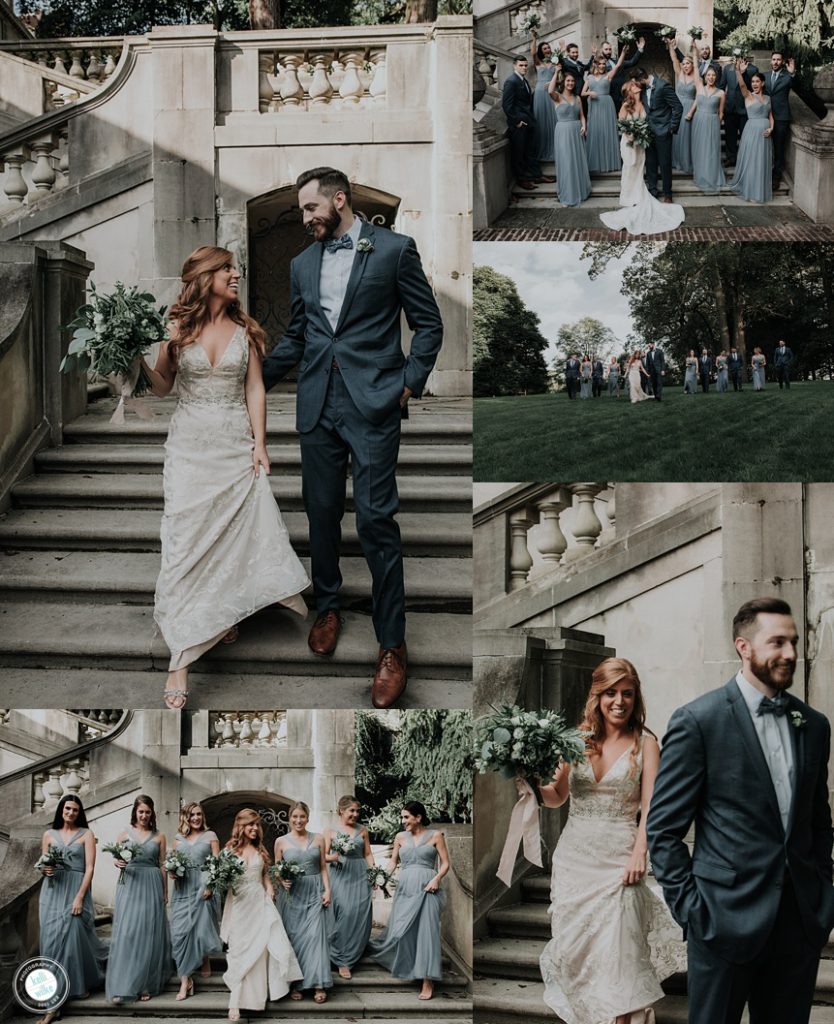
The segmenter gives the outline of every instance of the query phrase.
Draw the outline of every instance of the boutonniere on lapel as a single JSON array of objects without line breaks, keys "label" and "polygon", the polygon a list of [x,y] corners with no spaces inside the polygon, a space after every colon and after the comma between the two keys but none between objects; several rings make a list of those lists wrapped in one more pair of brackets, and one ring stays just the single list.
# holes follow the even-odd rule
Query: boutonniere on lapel
[{"label": "boutonniere on lapel", "polygon": [[791,723],[796,729],[800,729],[805,726],[806,720],[799,711],[791,711],[790,714]]},{"label": "boutonniere on lapel", "polygon": [[366,237],[361,239],[357,242],[356,249],[358,253],[370,253],[374,251],[374,246],[369,238]]}]

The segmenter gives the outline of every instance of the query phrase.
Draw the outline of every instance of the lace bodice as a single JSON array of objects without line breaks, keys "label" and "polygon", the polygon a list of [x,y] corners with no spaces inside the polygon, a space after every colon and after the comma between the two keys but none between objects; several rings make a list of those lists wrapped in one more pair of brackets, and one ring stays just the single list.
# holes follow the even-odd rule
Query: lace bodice
[{"label": "lace bodice", "polygon": [[249,347],[244,327],[238,326],[216,366],[212,367],[206,353],[198,339],[180,352],[177,379],[180,404],[233,406],[245,405],[244,385],[248,363]]},{"label": "lace bodice", "polygon": [[642,762],[642,737],[634,766],[632,762],[631,747],[627,748],[608,770],[600,781],[596,781],[591,763],[585,762],[572,766],[569,778],[570,802],[569,818],[602,819],[609,821],[613,819],[634,822],[640,805]]},{"label": "lace bodice", "polygon": [[256,854],[249,859],[243,858],[246,865],[244,874],[235,882],[235,896],[250,895],[258,889],[265,894],[263,886],[263,863],[260,854]]}]

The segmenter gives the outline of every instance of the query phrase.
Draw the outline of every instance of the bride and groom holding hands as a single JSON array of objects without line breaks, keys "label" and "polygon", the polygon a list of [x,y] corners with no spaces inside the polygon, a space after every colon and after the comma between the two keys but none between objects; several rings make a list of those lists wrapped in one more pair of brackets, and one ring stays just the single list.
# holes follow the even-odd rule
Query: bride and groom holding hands
[{"label": "bride and groom holding hands", "polygon": [[[266,392],[299,364],[295,421],[301,448],[303,502],[309,525],[310,561],[316,616],[307,641],[312,655],[325,658],[334,654],[343,622],[339,615],[341,521],[345,512],[347,471],[350,461],[357,532],[372,578],[372,617],[378,645],[371,696],[374,707],[389,707],[406,688],[405,601],[396,473],[402,419],[408,416],[408,400],[421,396],[442,344],[443,322],[412,239],[359,219],[353,212],[349,180],[341,171],[323,166],[302,173],[296,183],[304,227],[314,240],[291,264],[291,318],[284,337],[268,353],[264,331],[239,305],[239,274],[230,251],[214,246],[201,246],[184,262],[181,293],[170,311],[170,336],[162,342],[154,370],[145,365],[155,395],[168,395],[176,380],[178,399],[165,447],[161,569],[156,588],[154,616],[172,655],[163,700],[174,711],[186,706],[188,667],[215,644],[235,642],[239,621],[277,602],[306,616],[306,604],[301,594],[311,582],[294,552],[267,479],[270,469],[266,445]],[[403,312],[413,333],[409,356],[402,351],[400,318]]]}]

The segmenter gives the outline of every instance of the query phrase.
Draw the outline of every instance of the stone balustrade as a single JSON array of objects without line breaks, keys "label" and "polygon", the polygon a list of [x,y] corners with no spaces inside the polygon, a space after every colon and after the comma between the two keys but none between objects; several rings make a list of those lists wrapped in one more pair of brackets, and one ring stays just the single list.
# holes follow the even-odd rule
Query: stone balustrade
[{"label": "stone balustrade", "polygon": [[44,84],[44,112],[56,109],[78,100],[80,96],[95,90],[115,72],[122,50],[124,40],[120,37],[104,37],[100,38],[69,38],[34,40],[17,40],[0,42],[0,53],[6,53],[30,62],[42,71]]},{"label": "stone balustrade", "polygon": [[266,48],[258,50],[259,82],[259,108],[261,112],[315,109],[328,106],[350,109],[366,104],[387,105],[387,46],[369,47],[358,44],[350,49],[295,50]]},{"label": "stone balustrade", "polygon": [[474,44],[475,56],[475,61],[474,65],[476,73],[482,79],[486,89],[496,89],[499,87],[498,74],[498,59],[479,45],[476,39]]},{"label": "stone balustrade", "polygon": [[287,745],[287,712],[282,710],[244,712],[232,711],[212,711],[209,720],[209,734],[213,739],[214,749],[241,748],[259,749],[283,747]]},{"label": "stone balustrade", "polygon": [[124,712],[120,709],[69,709],[67,713],[76,719],[79,725],[79,741],[99,738],[105,735],[118,724]]},{"label": "stone balustrade", "polygon": [[31,804],[30,811],[48,810],[56,806],[64,795],[83,795],[89,790],[90,776],[89,772],[90,754],[86,753],[51,766],[45,770],[33,773],[32,777]]}]

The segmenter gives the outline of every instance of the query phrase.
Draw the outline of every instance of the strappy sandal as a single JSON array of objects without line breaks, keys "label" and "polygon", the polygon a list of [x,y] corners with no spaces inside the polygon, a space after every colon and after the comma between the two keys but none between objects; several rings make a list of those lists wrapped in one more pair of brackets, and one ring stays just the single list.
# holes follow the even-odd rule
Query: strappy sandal
[{"label": "strappy sandal", "polygon": [[301,1001],[303,997],[301,991],[297,989],[290,990],[290,999],[294,1001]]},{"label": "strappy sandal", "polygon": [[167,689],[163,690],[163,701],[166,707],[172,711],[178,711],[184,709],[186,705],[189,690],[180,688],[175,688]]},{"label": "strappy sandal", "polygon": [[324,989],[320,989],[315,992],[313,999],[315,1003],[320,1004],[324,1004],[327,1000],[327,994]]},{"label": "strappy sandal", "polygon": [[338,973],[340,977],[346,980],[352,980],[352,974],[350,968],[341,965],[338,969]]},{"label": "strappy sandal", "polygon": [[237,625],[235,625],[221,638],[220,643],[228,645],[236,642],[239,638],[239,629]]},{"label": "strappy sandal", "polygon": [[194,994],[194,982],[192,978],[189,983],[184,992],[181,990],[175,997],[176,1001],[183,1001]]},{"label": "strappy sandal", "polygon": [[230,1008],[228,1012],[228,1020],[232,1022],[236,1022],[240,1020],[240,1012],[238,1009],[234,1009]]}]

